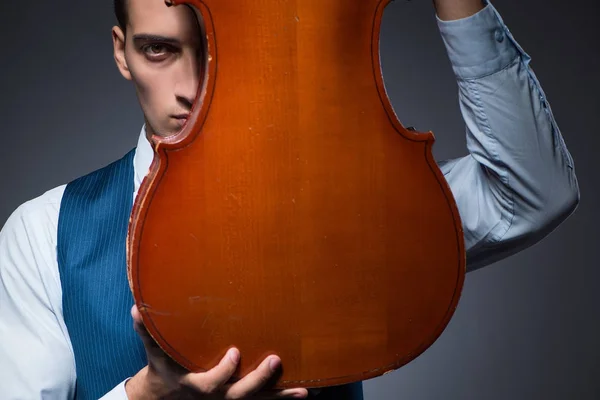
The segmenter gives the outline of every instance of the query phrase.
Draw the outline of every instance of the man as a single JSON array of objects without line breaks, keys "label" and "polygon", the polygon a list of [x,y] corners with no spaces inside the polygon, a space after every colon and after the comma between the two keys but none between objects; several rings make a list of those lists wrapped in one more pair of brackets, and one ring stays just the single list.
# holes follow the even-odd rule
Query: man
[{"label": "man", "polygon": [[[152,134],[169,135],[180,129],[197,93],[200,45],[196,19],[187,7],[165,7],[163,0],[115,0],[119,26],[113,28],[114,56],[121,75],[133,82],[146,120],[136,148],[115,163],[24,203],[13,212],[0,233],[0,398],[54,399],[83,398],[123,399],[183,398],[303,398],[309,393],[303,388],[275,391],[265,390],[264,383],[281,363],[277,357],[268,357],[256,370],[233,385],[229,380],[241,355],[233,350],[213,369],[205,373],[189,374],[168,359],[145,332],[131,298],[125,274],[124,241],[129,209],[154,155],[147,138]],[[513,38],[494,7],[485,0],[434,0],[439,27],[459,85],[461,111],[467,127],[468,156],[439,163],[456,199],[463,224],[469,271],[502,259],[541,240],[573,212],[580,198],[573,163],[537,78],[529,66],[529,57]],[[318,398],[357,399],[363,397],[360,384],[324,389]]]}]

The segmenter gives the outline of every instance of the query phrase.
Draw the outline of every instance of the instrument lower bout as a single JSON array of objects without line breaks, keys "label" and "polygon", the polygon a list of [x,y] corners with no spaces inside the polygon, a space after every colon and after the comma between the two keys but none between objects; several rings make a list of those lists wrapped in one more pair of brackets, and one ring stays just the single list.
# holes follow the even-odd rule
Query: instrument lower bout
[{"label": "instrument lower bout", "polygon": [[207,41],[203,77],[190,120],[176,136],[153,138],[155,155],[150,171],[139,190],[131,220],[128,244],[128,270],[132,291],[148,331],[167,354],[191,372],[212,369],[232,345],[242,353],[238,379],[254,369],[269,354],[278,354],[284,367],[275,387],[321,387],[349,383],[376,377],[405,365],[427,349],[442,333],[456,309],[464,281],[465,259],[461,221],[452,194],[432,155],[433,135],[402,127],[384,91],[378,52],[381,17],[387,1],[372,0],[287,2],[283,1],[171,0],[172,6],[190,5],[197,11]]}]

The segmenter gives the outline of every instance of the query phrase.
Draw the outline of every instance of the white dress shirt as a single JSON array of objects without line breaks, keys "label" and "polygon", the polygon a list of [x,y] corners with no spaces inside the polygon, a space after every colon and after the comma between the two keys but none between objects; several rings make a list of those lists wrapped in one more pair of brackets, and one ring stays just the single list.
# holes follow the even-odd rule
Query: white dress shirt
[{"label": "white dress shirt", "polygon": [[[562,222],[578,205],[579,192],[572,159],[565,145],[546,98],[529,64],[530,58],[516,42],[493,6],[489,3],[485,9],[474,15],[460,20],[437,22],[458,83],[460,107],[466,126],[468,156],[438,163],[455,197],[463,224],[469,271],[514,253],[537,242]],[[76,372],[73,352],[62,312],[62,294],[56,254],[57,226],[61,199],[66,185],[62,185],[22,204],[12,213],[0,232],[0,399],[70,399],[74,395]],[[134,161],[135,178],[134,197],[153,159],[153,151],[142,127]],[[126,399],[124,380],[102,399]]]}]

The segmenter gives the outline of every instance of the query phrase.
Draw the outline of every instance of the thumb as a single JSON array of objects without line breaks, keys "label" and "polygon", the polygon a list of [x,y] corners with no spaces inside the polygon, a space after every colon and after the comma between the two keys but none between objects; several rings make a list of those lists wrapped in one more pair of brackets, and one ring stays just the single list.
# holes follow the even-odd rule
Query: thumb
[{"label": "thumb", "polygon": [[174,374],[176,376],[187,373],[187,370],[178,364],[168,356],[148,332],[143,322],[141,313],[135,304],[131,307],[131,313],[135,330],[141,339],[146,350],[149,372],[161,375],[166,372],[169,376]]},{"label": "thumb", "polygon": [[143,322],[141,314],[139,310],[135,304],[131,307],[131,314],[133,319],[134,329],[138,334],[142,340],[147,352],[149,353],[148,356],[157,355],[157,352],[163,352],[158,345],[148,332]]}]

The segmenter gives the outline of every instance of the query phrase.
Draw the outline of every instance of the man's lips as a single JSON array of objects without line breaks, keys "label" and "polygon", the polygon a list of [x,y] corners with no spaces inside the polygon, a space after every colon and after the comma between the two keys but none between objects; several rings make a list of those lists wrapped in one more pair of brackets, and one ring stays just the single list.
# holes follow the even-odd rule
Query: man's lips
[{"label": "man's lips", "polygon": [[180,114],[178,115],[173,115],[174,118],[179,119],[187,119],[189,118],[189,114]]}]

